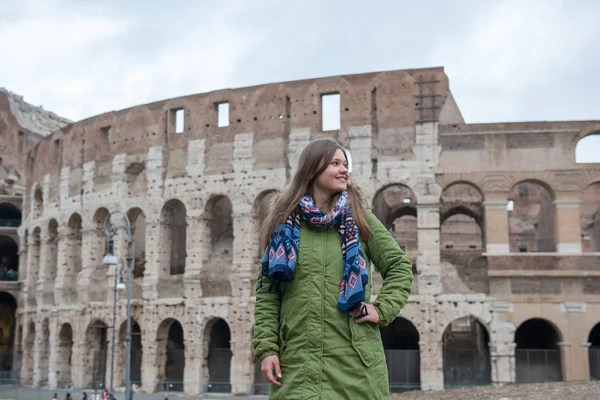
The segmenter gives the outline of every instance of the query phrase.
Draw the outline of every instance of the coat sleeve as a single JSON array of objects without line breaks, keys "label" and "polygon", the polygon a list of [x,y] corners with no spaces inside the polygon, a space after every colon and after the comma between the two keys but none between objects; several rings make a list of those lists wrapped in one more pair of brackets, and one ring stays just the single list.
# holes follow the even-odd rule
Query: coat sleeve
[{"label": "coat sleeve", "polygon": [[254,313],[255,325],[254,324],[253,342],[254,354],[257,359],[261,360],[270,355],[279,354],[279,334],[280,316],[281,296],[278,290],[274,288],[269,292],[270,283],[270,279],[262,275],[259,269],[258,279],[256,285],[256,297]]},{"label": "coat sleeve", "polygon": [[383,284],[374,304],[379,313],[380,321],[379,326],[385,326],[392,322],[404,306],[412,289],[413,274],[412,269],[412,263],[385,227],[369,209],[366,213],[366,217],[372,232],[371,237],[367,240],[368,256],[374,264],[376,268],[381,274],[383,278]]}]

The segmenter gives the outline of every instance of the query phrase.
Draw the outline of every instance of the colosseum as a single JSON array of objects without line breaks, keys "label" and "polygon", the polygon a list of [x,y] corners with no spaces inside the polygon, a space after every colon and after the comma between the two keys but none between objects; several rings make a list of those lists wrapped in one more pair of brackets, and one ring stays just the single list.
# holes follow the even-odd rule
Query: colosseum
[{"label": "colosseum", "polygon": [[[106,113],[74,123],[29,103],[7,90],[0,90],[1,169],[0,240],[2,266],[0,288],[0,378],[18,378],[23,386],[106,388],[111,380],[111,348],[115,337],[114,386],[122,390],[125,371],[126,292],[116,288],[118,279],[130,286],[132,311],[131,376],[139,391],[222,392],[253,394],[268,391],[252,353],[253,308],[260,253],[257,232],[274,193],[290,180],[302,148],[313,138],[326,136],[338,139],[351,153],[352,178],[362,186],[374,211],[413,261],[414,283],[409,302],[392,324],[381,329],[392,391],[544,381],[600,379],[600,154],[594,162],[579,163],[575,151],[600,135],[600,121],[575,121],[466,124],[449,88],[449,78],[441,67],[332,77],[223,90],[167,100]],[[108,247],[103,222],[113,210],[124,210],[132,224],[133,280],[129,285],[125,268],[101,263]],[[128,240],[122,231],[115,238],[115,254],[124,260]],[[375,297],[382,280],[374,274],[371,285]]]}]

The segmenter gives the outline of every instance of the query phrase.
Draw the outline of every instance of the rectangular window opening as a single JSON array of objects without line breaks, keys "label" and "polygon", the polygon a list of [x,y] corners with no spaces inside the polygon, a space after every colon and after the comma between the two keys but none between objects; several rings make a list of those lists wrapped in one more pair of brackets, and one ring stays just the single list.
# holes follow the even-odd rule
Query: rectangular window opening
[{"label": "rectangular window opening", "polygon": [[339,93],[335,93],[333,94],[326,94],[321,96],[322,104],[322,127],[323,131],[328,131],[339,130],[341,127],[341,98]]},{"label": "rectangular window opening", "polygon": [[101,128],[101,131],[103,135],[109,137],[111,132],[111,126],[106,126]]},{"label": "rectangular window opening", "polygon": [[184,122],[185,114],[184,115],[185,111],[182,107],[182,109],[179,109],[175,110],[175,133],[183,133],[185,124]]},{"label": "rectangular window opening", "polygon": [[218,127],[225,127],[229,126],[230,123],[229,118],[229,110],[230,112],[229,102],[225,102],[221,103],[217,103],[218,118]]}]

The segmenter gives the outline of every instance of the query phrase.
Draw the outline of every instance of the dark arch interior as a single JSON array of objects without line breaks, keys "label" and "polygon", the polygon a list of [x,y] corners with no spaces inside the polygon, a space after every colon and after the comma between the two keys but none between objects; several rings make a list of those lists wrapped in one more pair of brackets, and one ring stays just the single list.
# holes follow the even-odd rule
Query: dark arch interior
[{"label": "dark arch interior", "polygon": [[489,334],[485,326],[473,317],[469,316],[455,320],[445,329],[443,336],[443,349],[444,383],[445,388],[482,385],[489,385],[491,381],[491,366],[489,348]]},{"label": "dark arch interior", "polygon": [[0,371],[8,371],[12,370],[13,361],[12,357],[14,341],[15,323],[15,313],[17,306],[15,298],[7,292],[0,292]]},{"label": "dark arch interior", "polygon": [[559,336],[556,330],[547,322],[541,319],[531,319],[521,324],[517,330],[515,336],[515,342],[517,345],[517,349],[558,349]]},{"label": "dark arch interior", "polygon": [[403,318],[396,318],[392,323],[382,328],[381,327],[381,332],[384,348],[387,350],[419,350],[419,333],[413,324],[409,321]]},{"label": "dark arch interior", "polygon": [[230,373],[232,353],[230,346],[230,330],[225,320],[219,319],[214,324],[211,330],[207,362],[209,371],[209,375],[208,392],[231,392]]},{"label": "dark arch interior", "polygon": [[183,382],[185,363],[185,354],[184,333],[181,324],[177,321],[173,321],[169,327],[168,333],[166,357],[166,367],[165,371],[167,380],[172,381],[173,385],[170,389],[179,391],[183,390]]},{"label": "dark arch interior", "polygon": [[600,323],[599,323],[594,326],[594,327],[590,332],[588,339],[588,341],[591,345],[592,348],[600,348]]},{"label": "dark arch interior", "polygon": [[588,339],[589,344],[590,342],[590,347],[588,351],[588,355],[590,375],[591,380],[600,381],[600,322],[594,326],[594,327],[590,332]]},{"label": "dark arch interior", "polygon": [[[136,384],[141,385],[142,345],[142,333],[139,324],[133,319],[131,319],[131,382]],[[127,325],[125,321],[121,326],[119,334],[119,342],[123,344],[125,343]],[[121,352],[123,377],[124,378],[126,352]]]},{"label": "dark arch interior", "polygon": [[22,214],[18,207],[12,204],[8,203],[2,203],[0,206],[0,226],[9,227],[16,227],[20,226],[22,218]]},{"label": "dark arch interior", "polygon": [[18,278],[18,263],[19,265],[18,247],[17,243],[10,237],[2,235],[0,238],[0,280],[11,281],[16,281]]}]

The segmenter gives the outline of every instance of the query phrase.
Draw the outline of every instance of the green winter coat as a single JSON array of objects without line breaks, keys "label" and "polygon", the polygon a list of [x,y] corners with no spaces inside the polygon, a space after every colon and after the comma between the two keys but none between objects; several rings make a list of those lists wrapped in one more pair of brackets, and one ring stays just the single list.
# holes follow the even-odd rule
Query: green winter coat
[{"label": "green winter coat", "polygon": [[[340,237],[336,228],[326,228],[302,222],[300,232],[299,254],[293,281],[287,283],[283,299],[276,289],[269,291],[270,280],[260,274],[256,287],[255,322],[253,343],[255,356],[260,360],[271,354],[278,354],[282,372],[281,387],[271,386],[269,399],[294,400],[376,400],[389,398],[388,373],[379,327],[369,322],[358,324],[345,312],[339,311],[337,307],[339,287],[343,274],[343,263]],[[412,264],[393,238],[371,211],[367,211],[367,220],[374,234],[366,241],[361,243],[370,270],[371,261],[384,278],[382,288],[374,304],[380,315],[380,327],[389,324],[397,315],[405,304],[410,293],[413,278]],[[366,299],[370,299],[371,287],[371,281],[366,288]]]}]

